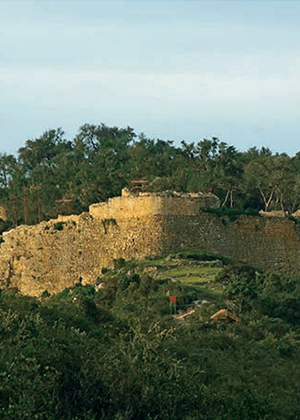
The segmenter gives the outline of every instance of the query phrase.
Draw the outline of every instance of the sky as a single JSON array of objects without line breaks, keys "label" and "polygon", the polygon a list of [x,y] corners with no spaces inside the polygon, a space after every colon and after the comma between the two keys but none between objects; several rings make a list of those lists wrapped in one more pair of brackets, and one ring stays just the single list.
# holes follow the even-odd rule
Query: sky
[{"label": "sky", "polygon": [[243,151],[251,147],[268,147],[274,152],[294,154],[300,150],[300,1],[296,0],[183,0],[109,0],[0,0],[0,153],[15,153],[29,139],[39,138],[48,129],[62,127],[68,140],[73,138],[84,123],[134,128],[136,134],[144,132],[148,137],[174,141],[177,146],[182,141],[196,142],[213,136]]}]

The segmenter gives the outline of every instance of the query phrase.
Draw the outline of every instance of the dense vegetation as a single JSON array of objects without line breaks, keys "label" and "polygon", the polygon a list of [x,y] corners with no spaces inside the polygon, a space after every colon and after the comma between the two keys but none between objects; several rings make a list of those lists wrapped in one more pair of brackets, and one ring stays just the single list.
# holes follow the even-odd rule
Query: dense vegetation
[{"label": "dense vegetation", "polygon": [[84,212],[89,204],[105,200],[109,197],[119,195],[122,188],[130,185],[131,181],[142,179],[148,181],[148,189],[155,191],[168,190],[213,192],[221,198],[223,207],[232,207],[244,210],[250,208],[260,210],[281,209],[290,214],[298,208],[300,201],[300,153],[291,158],[285,154],[274,154],[267,148],[260,149],[252,148],[245,152],[241,152],[215,138],[202,140],[197,143],[187,143],[183,140],[180,146],[175,146],[172,141],[155,140],[147,138],[143,133],[137,136],[132,128],[109,127],[103,124],[98,126],[86,124],[82,126],[73,140],[67,140],[61,129],[50,130],[38,138],[26,141],[25,146],[19,149],[17,156],[4,154],[0,155],[0,204],[6,208],[8,221],[0,226],[0,230],[22,223],[33,224],[45,219],[56,217],[58,213],[64,214]]},{"label": "dense vegetation", "polygon": [[[221,261],[199,253],[185,253],[142,262],[117,260],[114,270],[104,270],[99,279],[100,286],[97,292],[93,286],[78,285],[52,297],[45,291],[42,300],[21,296],[16,291],[1,291],[0,298],[0,418],[8,420],[56,419],[88,420],[111,419],[234,420],[295,420],[300,419],[299,383],[300,371],[299,351],[300,337],[299,321],[300,287],[299,280],[256,271],[244,265],[222,265]],[[225,320],[212,324],[209,317],[220,308],[227,308],[241,319],[235,324]],[[170,314],[169,295],[177,296],[177,310],[185,311],[192,306],[196,311],[180,322]]]}]

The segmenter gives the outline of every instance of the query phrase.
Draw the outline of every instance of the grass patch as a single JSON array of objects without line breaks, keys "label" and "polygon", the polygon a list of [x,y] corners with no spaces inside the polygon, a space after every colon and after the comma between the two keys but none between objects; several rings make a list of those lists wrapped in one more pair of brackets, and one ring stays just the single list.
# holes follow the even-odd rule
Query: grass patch
[{"label": "grass patch", "polygon": [[220,301],[221,294],[219,291],[199,285],[200,286],[195,286],[195,291],[196,289],[197,295],[199,300],[206,300],[209,302],[215,303],[219,301]]},{"label": "grass patch", "polygon": [[170,277],[180,281],[184,283],[209,283],[213,282],[222,269],[221,267],[200,267],[182,266],[176,267],[168,268],[159,273],[162,277]]},{"label": "grass patch", "polygon": [[[214,283],[216,277],[222,269],[223,265],[228,263],[230,261],[223,257],[200,250],[187,250],[177,253],[173,253],[155,258],[151,257],[144,260],[143,268],[150,272],[152,277],[158,280],[161,280],[170,278],[185,284],[194,285],[201,285]],[[155,270],[151,271],[151,267],[155,268]]]}]

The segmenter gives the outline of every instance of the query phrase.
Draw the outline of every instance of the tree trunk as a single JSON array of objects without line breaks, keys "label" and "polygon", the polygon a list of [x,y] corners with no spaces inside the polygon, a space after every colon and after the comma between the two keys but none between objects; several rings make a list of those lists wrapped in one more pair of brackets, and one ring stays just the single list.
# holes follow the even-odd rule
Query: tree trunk
[{"label": "tree trunk", "polygon": [[225,199],[222,204],[221,207],[222,209],[224,207],[227,201],[229,196],[230,190],[227,190],[226,196]]}]

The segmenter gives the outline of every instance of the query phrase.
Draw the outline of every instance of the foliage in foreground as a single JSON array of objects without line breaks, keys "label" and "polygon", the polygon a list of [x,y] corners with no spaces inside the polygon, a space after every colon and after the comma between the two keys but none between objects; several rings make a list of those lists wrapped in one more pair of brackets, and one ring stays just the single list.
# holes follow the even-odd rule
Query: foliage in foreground
[{"label": "foliage in foreground", "polygon": [[[235,419],[300,420],[299,387],[300,364],[299,359],[300,330],[299,323],[300,288],[298,279],[283,278],[272,274],[257,273],[250,267],[237,265],[224,267],[213,285],[221,297],[202,305],[181,324],[170,315],[167,293],[178,296],[178,307],[184,310],[197,298],[202,299],[201,288],[173,281],[167,278],[155,278],[138,263],[118,261],[114,270],[106,270],[99,279],[106,287],[96,292],[94,287],[78,285],[55,296],[49,296],[39,300],[22,296],[14,291],[2,291],[0,295],[0,419],[85,419],[89,420],[108,419],[180,419],[230,420]],[[224,321],[214,324],[209,323],[211,313],[225,306],[242,318],[240,323],[232,324]]]}]

